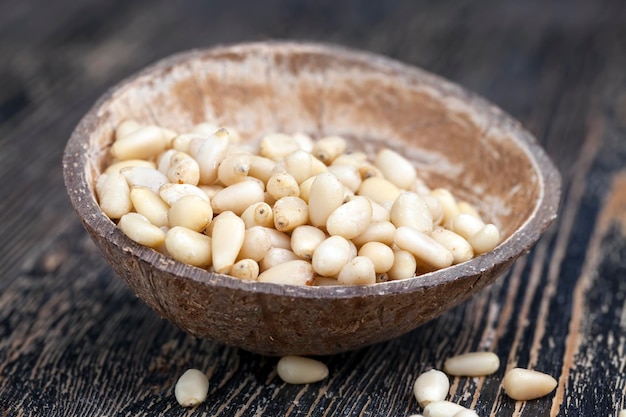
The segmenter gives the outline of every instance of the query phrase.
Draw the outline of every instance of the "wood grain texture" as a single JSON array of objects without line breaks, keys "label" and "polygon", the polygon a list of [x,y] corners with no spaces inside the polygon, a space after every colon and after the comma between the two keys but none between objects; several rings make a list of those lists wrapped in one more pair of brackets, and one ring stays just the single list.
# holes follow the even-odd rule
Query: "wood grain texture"
[{"label": "wood grain texture", "polygon": [[[420,371],[440,366],[448,355],[473,350],[492,350],[500,357],[503,367],[490,378],[452,378],[452,399],[476,409],[480,416],[615,416],[626,405],[624,372],[626,352],[624,195],[626,155],[626,10],[621,1],[436,2],[298,1],[237,2],[95,1],[79,2],[0,1],[0,213],[0,416],[238,416],[261,415],[318,416],[404,416],[420,411],[410,387]],[[439,73],[489,98],[520,120],[538,137],[563,174],[565,185],[561,216],[535,248],[492,287],[443,316],[396,340],[347,353],[320,358],[330,367],[330,379],[308,386],[283,385],[275,374],[275,360],[190,337],[163,320],[137,299],[105,263],[72,211],[63,188],[60,164],[64,144],[80,117],[109,86],[159,58],[182,50],[228,42],[270,38],[308,39],[336,43],[380,53]],[[555,393],[538,400],[518,404],[502,394],[500,383],[507,366],[531,367],[554,375],[560,383]],[[175,380],[188,366],[204,369],[211,378],[210,399],[195,410],[182,410],[172,397]]]}]

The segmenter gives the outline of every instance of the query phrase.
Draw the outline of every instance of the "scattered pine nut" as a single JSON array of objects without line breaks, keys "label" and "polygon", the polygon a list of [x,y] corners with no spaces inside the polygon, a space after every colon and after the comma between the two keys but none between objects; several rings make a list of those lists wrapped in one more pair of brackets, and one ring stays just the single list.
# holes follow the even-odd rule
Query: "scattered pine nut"
[{"label": "scattered pine nut", "polygon": [[523,401],[535,399],[545,396],[554,390],[557,385],[557,381],[550,375],[537,371],[519,368],[514,368],[506,372],[502,384],[506,394],[514,400]]},{"label": "scattered pine nut", "polygon": [[440,401],[435,401],[431,402],[425,406],[423,411],[424,417],[449,417],[453,416],[457,413],[467,410],[466,408],[458,404],[448,401],[442,400]]},{"label": "scattered pine nut", "polygon": [[193,407],[205,401],[208,393],[209,385],[208,379],[204,373],[196,369],[189,369],[179,378],[175,386],[175,397],[179,404],[184,407]]},{"label": "scattered pine nut", "polygon": [[422,408],[432,402],[445,400],[449,392],[450,386],[448,376],[444,373],[436,369],[432,369],[419,375],[413,386],[413,393],[418,403]]},{"label": "scattered pine nut", "polygon": [[280,378],[285,382],[291,384],[307,384],[317,382],[327,378],[329,372],[327,366],[323,363],[313,359],[300,356],[284,356],[278,361],[277,368],[277,372]]},{"label": "scattered pine nut", "polygon": [[448,358],[444,363],[444,370],[448,375],[461,376],[486,376],[494,373],[499,369],[500,361],[498,356],[491,352],[471,352]]}]

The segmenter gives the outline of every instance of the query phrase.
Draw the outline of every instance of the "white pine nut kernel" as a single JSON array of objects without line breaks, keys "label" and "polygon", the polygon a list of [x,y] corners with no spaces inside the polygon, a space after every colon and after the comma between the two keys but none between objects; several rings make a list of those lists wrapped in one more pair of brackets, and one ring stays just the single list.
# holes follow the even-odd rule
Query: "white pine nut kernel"
[{"label": "white pine nut kernel", "polygon": [[431,237],[449,250],[452,254],[454,258],[453,264],[464,262],[474,257],[474,252],[470,243],[461,236],[452,231],[441,227],[437,227],[431,232]]},{"label": "white pine nut kernel", "polygon": [[182,226],[195,231],[199,232],[205,229],[209,224],[213,217],[213,210],[210,203],[199,197],[193,195],[189,195],[181,198],[171,205],[168,214],[168,219],[170,227],[177,226]]},{"label": "white pine nut kernel", "polygon": [[451,230],[460,235],[466,239],[470,239],[474,235],[480,231],[485,225],[482,220],[470,214],[465,213],[461,213],[451,218],[447,223],[447,228]]},{"label": "white pine nut kernel", "polygon": [[375,176],[364,179],[356,194],[370,198],[373,201],[380,204],[386,200],[395,201],[401,193],[401,190],[389,181],[382,177]]},{"label": "white pine nut kernel", "polygon": [[195,160],[188,155],[182,152],[178,152],[171,156],[169,169],[168,169],[166,174],[171,183],[173,183],[197,185],[200,177],[199,165]]},{"label": "white pine nut kernel", "polygon": [[158,170],[166,176],[168,171],[171,165],[171,157],[179,151],[173,149],[169,149],[159,154],[156,159],[157,164],[157,170]]},{"label": "white pine nut kernel", "polygon": [[312,261],[312,266],[316,273],[323,276],[337,276],[343,267],[351,258],[351,247],[349,241],[340,236],[331,236],[320,243],[313,254]]},{"label": "white pine nut kernel", "polygon": [[242,219],[230,211],[226,211],[215,217],[212,222],[212,263],[214,268],[217,273],[228,273],[235,262],[243,244],[245,233],[245,225]]},{"label": "white pine nut kernel", "polygon": [[205,191],[198,187],[190,184],[177,184],[167,183],[159,188],[158,193],[162,200],[166,202],[170,206],[178,200],[183,197],[188,195],[192,195],[202,199],[209,202],[209,197]]},{"label": "white pine nut kernel", "polygon": [[457,205],[456,200],[450,191],[446,189],[442,188],[438,188],[431,191],[430,195],[437,198],[441,206],[443,214],[442,222],[445,223],[459,214],[458,206]]},{"label": "white pine nut kernel", "polygon": [[211,200],[211,204],[213,211],[217,214],[227,211],[231,211],[238,215],[242,215],[245,210],[253,204],[263,202],[265,197],[263,187],[259,181],[252,179],[248,179],[228,186],[216,193]]},{"label": "white pine nut kernel", "polygon": [[165,233],[158,227],[150,223],[147,218],[138,213],[131,212],[122,216],[119,221],[118,226],[126,236],[127,236],[132,240],[144,246],[155,248],[161,245],[165,240]]},{"label": "white pine nut kernel", "polygon": [[309,262],[302,260],[291,260],[277,265],[264,271],[258,276],[257,281],[291,285],[310,285],[313,283],[314,273],[312,266]]},{"label": "white pine nut kernel", "polygon": [[274,223],[273,216],[273,212],[271,206],[263,201],[249,205],[244,211],[241,215],[242,220],[244,220],[244,223],[247,229],[248,228],[255,226],[273,227]]},{"label": "white pine nut kernel", "polygon": [[431,402],[425,406],[423,411],[424,417],[449,417],[453,416],[457,413],[466,410],[466,408],[458,404],[448,401],[442,400],[440,401],[435,401]]},{"label": "white pine nut kernel", "polygon": [[260,179],[263,183],[267,183],[276,165],[276,162],[268,158],[263,157],[258,155],[252,155],[250,158],[250,165],[248,175],[255,178]]},{"label": "white pine nut kernel", "polygon": [[480,219],[481,217],[480,215],[474,206],[469,203],[465,201],[461,201],[457,203],[457,207],[460,213],[463,213],[472,215],[475,217]]},{"label": "white pine nut kernel", "polygon": [[309,203],[310,192],[312,184],[315,179],[315,176],[311,176],[302,182],[299,186],[299,197],[308,203]]},{"label": "white pine nut kernel", "polygon": [[171,142],[172,149],[176,150],[181,152],[190,153],[190,144],[192,140],[197,139],[201,140],[204,137],[198,133],[193,132],[191,133],[185,133],[177,135]]},{"label": "white pine nut kernel", "polygon": [[426,203],[431,213],[432,220],[434,225],[438,225],[442,223],[443,219],[443,209],[438,199],[430,194],[426,194],[421,196]]},{"label": "white pine nut kernel", "polygon": [[385,178],[401,189],[409,189],[416,179],[416,171],[414,166],[408,160],[398,153],[390,149],[383,148],[377,153],[374,163],[377,168],[381,170]]},{"label": "white pine nut kernel", "polygon": [[158,193],[161,186],[165,185],[169,182],[168,178],[162,173],[156,169],[138,166],[123,168],[120,172],[126,179],[129,185],[130,186],[141,186],[146,187]]},{"label": "white pine nut kernel", "polygon": [[282,248],[270,248],[262,259],[259,263],[260,271],[263,272],[278,265],[289,261],[298,260],[303,260],[294,253],[294,252],[288,249]]},{"label": "white pine nut kernel", "polygon": [[468,376],[472,377],[477,376],[484,376],[493,374],[500,368],[500,361],[498,356],[491,352],[471,352],[452,357],[445,360],[444,365],[444,370],[448,375],[461,376]]},{"label": "white pine nut kernel", "polygon": [[414,256],[410,252],[402,250],[395,250],[394,253],[394,262],[391,268],[387,273],[389,279],[393,280],[397,280],[411,278],[415,276],[416,272],[417,264]]},{"label": "white pine nut kernel", "polygon": [[394,262],[394,253],[390,247],[380,242],[372,241],[364,244],[358,251],[358,256],[364,256],[370,259],[373,263],[376,274],[386,273],[390,270]]},{"label": "white pine nut kernel", "polygon": [[274,227],[278,230],[284,232],[290,232],[297,227],[304,225],[308,222],[309,217],[308,212],[308,206],[306,202],[298,197],[292,196],[289,196],[278,199],[272,208],[274,220]]},{"label": "white pine nut kernel", "polygon": [[290,244],[293,252],[298,256],[307,260],[311,260],[314,252],[321,242],[325,240],[327,236],[323,231],[313,226],[307,225],[302,225],[297,227],[292,231]]},{"label": "white pine nut kernel", "polygon": [[486,224],[476,233],[469,238],[468,241],[471,245],[476,253],[480,254],[488,252],[495,248],[498,244],[500,240],[500,236],[498,228],[492,224]]},{"label": "white pine nut kernel", "polygon": [[251,162],[251,157],[249,154],[241,153],[240,154],[230,155],[223,159],[218,168],[218,178],[221,183],[227,186],[243,181],[247,178],[250,170]]},{"label": "white pine nut kernel", "polygon": [[315,142],[311,153],[318,159],[327,165],[331,164],[334,159],[345,152],[347,147],[347,143],[345,139],[339,136],[328,136],[323,138],[322,138]]},{"label": "white pine nut kernel", "polygon": [[149,159],[157,155],[165,150],[168,144],[168,139],[161,128],[157,126],[143,126],[121,137],[114,142],[110,148],[110,152],[113,157],[119,160],[136,159]]},{"label": "white pine nut kernel", "polygon": [[245,280],[254,281],[256,280],[259,274],[259,267],[258,263],[254,260],[250,259],[241,259],[233,265],[229,274],[234,277]]},{"label": "white pine nut kernel", "polygon": [[478,414],[473,410],[467,409],[463,409],[465,410],[461,410],[455,413],[452,417],[478,417]]},{"label": "white pine nut kernel", "polygon": [[211,265],[212,253],[211,238],[201,233],[179,226],[175,226],[168,230],[165,236],[165,247],[169,255],[179,261],[196,267],[205,268]]},{"label": "white pine nut kernel", "polygon": [[118,140],[127,135],[137,130],[143,126],[135,120],[127,119],[129,120],[124,120],[118,124],[115,130],[115,140]]},{"label": "white pine nut kernel", "polygon": [[368,226],[363,233],[352,239],[352,241],[355,245],[360,247],[369,242],[379,242],[389,246],[393,245],[395,231],[396,227],[389,221],[374,221],[368,225]]},{"label": "white pine nut kernel", "polygon": [[299,196],[299,186],[295,178],[291,175],[285,172],[278,172],[271,175],[267,182],[266,187],[268,193],[276,200],[288,196]]},{"label": "white pine nut kernel", "polygon": [[286,233],[277,230],[272,227],[268,227],[264,229],[270,238],[272,247],[273,248],[291,249],[291,237]]},{"label": "white pine nut kernel", "polygon": [[388,209],[384,207],[380,204],[375,202],[370,199],[372,206],[372,222],[390,222],[390,214]]},{"label": "white pine nut kernel", "polygon": [[313,359],[300,356],[284,356],[278,361],[277,368],[277,375],[285,382],[291,384],[307,384],[317,382],[327,378],[329,373],[327,366],[323,363]]},{"label": "white pine nut kernel", "polygon": [[259,146],[259,154],[274,161],[279,161],[289,154],[298,150],[299,148],[298,143],[289,135],[281,133],[271,133],[264,136],[261,140]]},{"label": "white pine nut kernel", "polygon": [[368,157],[366,153],[358,151],[354,152],[346,153],[340,155],[334,159],[331,165],[345,165],[352,166],[358,169],[367,161]]},{"label": "white pine nut kernel", "polygon": [[407,226],[428,234],[432,232],[433,228],[433,220],[432,215],[425,201],[418,194],[404,190],[392,204],[390,212],[390,220],[396,227]]},{"label": "white pine nut kernel", "polygon": [[229,133],[224,129],[220,129],[206,139],[193,139],[189,146],[191,155],[198,163],[200,171],[200,178],[199,183],[207,185],[211,185],[217,180],[218,172],[218,167],[227,154],[229,142]]},{"label": "white pine nut kernel", "polygon": [[345,264],[340,271],[337,277],[338,282],[343,285],[357,285],[376,284],[376,274],[374,264],[368,257],[362,256],[356,256]]},{"label": "white pine nut kernel", "polygon": [[130,188],[125,178],[122,174],[115,172],[107,174],[102,174],[98,179],[96,186],[100,206],[103,212],[111,219],[118,219],[131,211],[133,207],[130,197]]},{"label": "white pine nut kernel", "polygon": [[314,145],[314,141],[311,136],[305,133],[301,132],[297,132],[292,135],[293,140],[297,143],[300,149],[309,153],[311,153]]},{"label": "white pine nut kernel", "polygon": [[308,203],[309,207],[309,216],[310,222],[313,226],[320,227],[325,226],[328,218],[334,210],[343,204],[344,196],[344,187],[334,175],[330,173],[321,173],[315,177],[310,190]]},{"label": "white pine nut kernel", "polygon": [[184,407],[194,407],[205,401],[208,394],[209,387],[209,383],[208,379],[204,373],[195,369],[189,369],[179,378],[175,386],[175,397],[179,404]]},{"label": "white pine nut kernel", "polygon": [[130,191],[130,197],[135,211],[147,218],[153,225],[160,227],[169,225],[168,216],[169,206],[162,200],[160,196],[149,189],[141,186],[135,186]]},{"label": "white pine nut kernel", "polygon": [[445,400],[449,392],[450,386],[449,380],[447,375],[441,371],[434,369],[424,372],[418,376],[413,386],[413,393],[419,405],[423,408],[431,402]]},{"label": "white pine nut kernel", "polygon": [[429,236],[413,228],[403,226],[396,229],[394,243],[401,249],[409,251],[412,254],[420,261],[435,268],[444,268],[451,265],[454,259],[452,253],[442,245]]},{"label": "white pine nut kernel", "polygon": [[252,259],[257,262],[261,261],[265,257],[272,246],[271,238],[264,227],[258,226],[254,226],[245,230],[244,240],[242,246],[238,255],[238,259],[242,259],[247,258]]},{"label": "white pine nut kernel", "polygon": [[550,375],[537,371],[519,368],[514,368],[506,372],[502,384],[507,395],[514,400],[525,401],[540,398],[547,395],[555,389],[557,385],[557,381]]},{"label": "white pine nut kernel", "polygon": [[356,237],[363,233],[371,223],[372,213],[372,207],[369,199],[361,196],[355,196],[351,200],[335,209],[329,216],[326,222],[326,229],[331,236],[336,235],[342,236],[347,239],[351,239]]},{"label": "white pine nut kernel", "polygon": [[362,183],[362,179],[356,167],[348,165],[332,165],[328,168],[328,172],[329,172],[336,176],[341,183],[353,193],[357,191]]},{"label": "white pine nut kernel", "polygon": [[116,162],[107,167],[104,173],[118,172],[119,173],[122,169],[127,168],[138,166],[154,169],[156,169],[156,165],[154,162],[145,160],[137,159],[130,159]]},{"label": "white pine nut kernel", "polygon": [[312,162],[313,156],[308,152],[302,150],[298,150],[289,154],[283,159],[285,171],[293,177],[299,185],[308,178],[312,176]]}]

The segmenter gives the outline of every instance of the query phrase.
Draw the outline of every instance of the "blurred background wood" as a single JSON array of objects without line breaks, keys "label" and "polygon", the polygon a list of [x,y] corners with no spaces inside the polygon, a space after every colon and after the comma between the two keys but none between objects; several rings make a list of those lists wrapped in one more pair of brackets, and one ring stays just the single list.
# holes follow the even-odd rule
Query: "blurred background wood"
[{"label": "blurred background wood", "polygon": [[[476,409],[480,416],[615,416],[625,404],[626,320],[626,169],[626,8],[621,1],[391,1],[180,1],[5,1],[0,1],[0,321],[0,416],[53,416],[237,416],[260,415],[311,416],[402,416],[421,411],[412,395],[412,382],[422,370],[440,366],[451,354],[487,349],[499,355],[503,367],[489,378],[452,378],[452,400]],[[65,142],[81,116],[108,87],[146,65],[177,51],[226,43],[269,39],[298,39],[328,42],[380,53],[442,75],[481,94],[517,118],[540,140],[564,176],[564,194],[560,217],[532,251],[490,289],[443,316],[396,340],[343,354],[320,358],[331,368],[328,380],[307,386],[285,386],[275,374],[276,360],[189,337],[142,304],[112,271],[90,241],[69,205],[62,182],[60,161]],[[538,400],[518,404],[504,395],[500,383],[506,367],[530,367],[554,375],[560,383],[555,393]],[[190,366],[205,370],[212,380],[208,401],[190,412],[179,407],[172,394],[176,378]]]}]

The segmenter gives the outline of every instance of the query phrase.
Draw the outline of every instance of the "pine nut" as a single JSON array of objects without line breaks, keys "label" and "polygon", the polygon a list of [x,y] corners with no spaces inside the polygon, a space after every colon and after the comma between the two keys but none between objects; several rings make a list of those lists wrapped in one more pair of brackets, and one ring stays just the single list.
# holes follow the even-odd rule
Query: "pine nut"
[{"label": "pine nut", "polygon": [[268,158],[274,161],[279,161],[289,154],[298,150],[299,148],[298,143],[289,135],[278,133],[271,133],[263,137],[259,145],[259,152],[261,156]]},{"label": "pine nut", "polygon": [[189,195],[181,198],[172,204],[168,213],[168,219],[170,227],[178,226],[182,226],[198,232],[204,230],[211,221],[213,217],[213,210],[210,203],[199,197],[193,195]]},{"label": "pine nut", "polygon": [[291,239],[289,235],[285,233],[270,227],[264,229],[270,238],[271,242],[273,248],[291,249]]},{"label": "pine nut", "polygon": [[291,238],[291,249],[296,255],[307,260],[311,260],[314,252],[321,242],[326,239],[325,233],[321,230],[313,226],[307,225],[302,225],[297,227],[292,231]]},{"label": "pine nut", "polygon": [[299,185],[295,178],[291,175],[285,172],[279,172],[271,175],[267,182],[266,188],[268,193],[275,199],[277,200],[283,197],[290,196],[299,196]]},{"label": "pine nut", "polygon": [[452,253],[442,245],[429,236],[413,228],[403,226],[396,229],[394,240],[395,244],[401,249],[407,250],[419,260],[430,266],[437,268],[444,268],[451,265],[454,259]]},{"label": "pine nut", "polygon": [[243,244],[245,233],[245,225],[242,219],[230,211],[225,211],[214,218],[212,224],[212,261],[214,269],[218,273],[226,273],[230,270],[236,259]]},{"label": "pine nut", "polygon": [[219,130],[218,126],[212,123],[204,122],[194,125],[191,132],[196,133],[202,136],[208,136],[212,135]]},{"label": "pine nut", "polygon": [[272,209],[270,205],[264,202],[258,202],[248,206],[241,215],[242,220],[244,220],[244,223],[247,229],[254,226],[272,227],[274,223],[273,218],[273,213]]},{"label": "pine nut", "polygon": [[308,178],[312,176],[312,161],[313,157],[310,153],[303,150],[298,150],[287,155],[284,159],[284,165],[286,172],[294,178],[299,185]]},{"label": "pine nut", "polygon": [[138,166],[154,169],[156,169],[156,165],[154,162],[145,160],[137,159],[130,159],[116,162],[107,167],[104,173],[107,174],[113,172],[117,172],[119,173],[122,169],[127,168]]},{"label": "pine nut", "polygon": [[171,156],[169,169],[168,169],[166,174],[169,181],[173,183],[197,185],[200,177],[200,172],[198,163],[190,156],[182,152],[178,152]]},{"label": "pine nut", "polygon": [[351,258],[350,254],[351,250],[349,242],[341,236],[331,236],[320,243],[313,254],[312,261],[312,266],[316,273],[323,276],[337,276],[343,267]]},{"label": "pine nut", "polygon": [[264,192],[262,184],[258,181],[254,179],[248,179],[228,186],[216,193],[211,200],[211,204],[213,211],[217,214],[227,211],[231,211],[240,216],[250,206],[264,201]]},{"label": "pine nut", "polygon": [[275,248],[273,247],[268,250],[266,254],[259,263],[260,271],[263,272],[273,267],[286,262],[296,260],[302,260],[294,252],[288,249],[282,248]]},{"label": "pine nut", "polygon": [[309,358],[298,356],[284,356],[278,361],[277,368],[277,375],[285,382],[291,384],[307,384],[320,381],[328,377],[328,369],[326,365],[319,361]]},{"label": "pine nut", "polygon": [[227,153],[229,142],[229,133],[224,129],[220,129],[206,139],[196,139],[192,140],[189,146],[191,155],[198,163],[200,171],[200,183],[208,185],[213,184],[217,178],[218,172],[218,166],[225,157]]},{"label": "pine nut", "polygon": [[305,133],[301,132],[296,133],[292,135],[293,140],[297,143],[300,149],[305,151],[309,153],[311,153],[314,145],[314,142],[311,136]]},{"label": "pine nut", "polygon": [[434,225],[438,225],[442,223],[443,219],[443,209],[438,199],[432,195],[426,194],[421,196],[426,203],[431,213],[432,220]]},{"label": "pine nut", "polygon": [[227,186],[243,181],[247,178],[250,170],[251,162],[251,156],[248,154],[237,154],[228,156],[222,160],[218,167],[218,178],[221,183]]},{"label": "pine nut", "polygon": [[355,196],[351,200],[335,209],[329,216],[326,223],[326,229],[331,236],[336,235],[340,235],[347,239],[352,239],[363,233],[367,228],[371,222],[372,214],[372,207],[369,199],[361,196]]},{"label": "pine nut", "polygon": [[430,195],[437,198],[442,208],[443,214],[442,222],[445,223],[459,214],[458,206],[457,205],[456,200],[449,190],[441,188],[438,188],[431,191]]},{"label": "pine nut", "polygon": [[502,384],[507,395],[514,400],[523,401],[535,399],[545,396],[554,390],[557,385],[557,381],[550,375],[537,371],[519,368],[514,368],[506,372]]},{"label": "pine nut", "polygon": [[117,172],[113,172],[108,174],[104,174],[99,177],[96,186],[100,206],[103,212],[111,219],[118,219],[131,211],[133,207],[130,197],[130,189],[128,183],[123,175]]},{"label": "pine nut", "polygon": [[263,157],[258,155],[252,155],[250,158],[250,165],[248,175],[256,178],[260,180],[264,183],[267,183],[276,165],[276,162],[268,158]]},{"label": "pine nut", "polygon": [[375,271],[378,274],[384,273],[389,271],[393,265],[394,261],[394,253],[390,247],[382,243],[373,241],[364,244],[358,251],[358,256],[364,256],[370,259],[374,265]]},{"label": "pine nut", "polygon": [[343,204],[344,196],[344,187],[334,175],[330,173],[323,173],[316,176],[311,186],[309,198],[309,214],[310,222],[313,226],[320,227],[325,226],[328,218],[333,211]]},{"label": "pine nut", "polygon": [[461,213],[450,219],[447,228],[453,231],[468,240],[474,235],[480,231],[485,225],[480,219],[472,215],[464,213]]},{"label": "pine nut", "polygon": [[472,247],[469,242],[459,235],[447,229],[438,226],[431,234],[431,237],[449,250],[452,254],[454,259],[453,264],[464,262],[474,257],[474,252]]},{"label": "pine nut", "polygon": [[343,165],[352,166],[358,169],[365,163],[367,162],[368,156],[363,152],[358,151],[354,152],[346,153],[340,155],[334,159],[331,165]]},{"label": "pine nut", "polygon": [[414,166],[406,159],[401,155],[393,150],[384,148],[377,153],[374,164],[382,172],[384,177],[399,188],[404,189],[410,189],[416,178],[416,171]]},{"label": "pine nut", "polygon": [[165,236],[165,246],[169,255],[179,261],[196,267],[205,268],[211,265],[212,255],[212,242],[210,237],[198,232],[179,226],[175,226],[168,230]]},{"label": "pine nut", "polygon": [[[172,141],[172,149],[186,153],[190,153],[190,143],[195,139],[202,140],[203,136],[195,132],[190,133],[178,134]],[[214,133],[217,129],[212,133],[210,134]]]},{"label": "pine nut", "polygon": [[170,206],[178,200],[184,196],[191,195],[198,197],[208,202],[209,202],[209,197],[205,191],[198,187],[194,186],[190,184],[176,184],[168,183],[160,187],[158,193],[162,200],[166,202]]},{"label": "pine nut", "polygon": [[143,215],[145,217],[154,225],[160,227],[169,225],[168,216],[169,206],[162,200],[160,196],[149,189],[141,186],[135,186],[130,191],[130,198],[136,212]]},{"label": "pine nut", "polygon": [[492,224],[486,224],[476,233],[469,238],[468,241],[474,249],[477,254],[481,254],[490,251],[495,248],[498,244],[500,240],[500,236],[498,228]]},{"label": "pine nut", "polygon": [[344,153],[347,147],[346,139],[338,136],[329,136],[320,139],[315,143],[311,153],[326,165],[330,165],[336,157]]},{"label": "pine nut", "polygon": [[115,140],[118,140],[127,135],[137,130],[143,126],[134,120],[125,120],[120,122],[115,130]]},{"label": "pine nut", "polygon": [[160,187],[168,183],[169,182],[167,177],[156,169],[138,166],[123,168],[120,172],[126,179],[129,185],[130,186],[141,186],[146,187],[157,193],[159,192]]},{"label": "pine nut", "polygon": [[149,159],[156,156],[165,150],[168,144],[168,140],[161,128],[157,126],[143,126],[126,134],[115,141],[110,148],[111,155],[118,160],[137,159]]},{"label": "pine nut", "polygon": [[175,397],[179,404],[184,407],[193,407],[205,401],[208,394],[209,386],[209,381],[205,374],[198,370],[194,369],[189,369],[179,378],[175,386]]},{"label": "pine nut", "polygon": [[380,204],[375,202],[370,199],[370,202],[372,206],[372,222],[390,222],[390,214],[388,210]]},{"label": "pine nut", "polygon": [[254,226],[245,230],[244,240],[238,256],[239,259],[248,258],[258,262],[262,260],[266,256],[272,245],[271,239],[265,228],[260,226]]},{"label": "pine nut", "polygon": [[363,233],[352,239],[352,242],[357,246],[362,246],[368,242],[379,242],[388,246],[392,245],[394,241],[395,227],[390,221],[374,221],[368,225],[368,226]]},{"label": "pine nut", "polygon": [[132,240],[144,246],[155,248],[162,244],[165,239],[165,233],[158,227],[150,223],[146,217],[138,213],[131,212],[122,216],[119,221],[118,226],[126,236],[127,236]]},{"label": "pine nut", "polygon": [[268,282],[291,285],[308,285],[312,284],[314,277],[314,272],[310,263],[303,260],[291,260],[277,265],[264,271],[259,275],[257,280],[260,282]]},{"label": "pine nut", "polygon": [[413,393],[418,403],[422,408],[432,402],[445,400],[449,392],[450,386],[448,376],[444,373],[436,369],[432,369],[419,375],[413,386]]},{"label": "pine nut", "polygon": [[303,181],[299,186],[299,197],[308,203],[309,203],[310,192],[312,184],[316,177],[312,176]]},{"label": "pine nut", "polygon": [[433,228],[433,220],[432,215],[425,201],[415,193],[406,191],[400,194],[393,204],[390,211],[390,220],[396,227],[405,226],[411,227],[417,230],[428,234],[432,232]]},{"label": "pine nut", "polygon": [[362,182],[362,179],[356,167],[351,166],[347,165],[331,165],[328,169],[328,171],[337,177],[340,182],[352,192],[356,192],[359,188]]},{"label": "pine nut", "polygon": [[431,402],[425,406],[423,411],[424,417],[449,417],[453,416],[457,413],[466,410],[466,408],[458,404],[448,401],[442,400],[440,401],[435,401]]},{"label": "pine nut", "polygon": [[245,280],[255,281],[259,274],[259,267],[258,263],[254,260],[250,259],[242,259],[236,262],[231,269],[229,275],[233,276],[233,277]]},{"label": "pine nut", "polygon": [[485,376],[497,372],[500,366],[500,361],[498,356],[491,352],[471,352],[448,358],[444,363],[444,370],[448,375],[461,376]]},{"label": "pine nut", "polygon": [[460,213],[463,213],[472,215],[475,217],[480,219],[481,217],[476,208],[467,202],[465,201],[461,201],[457,203],[457,207]]},{"label": "pine nut", "polygon": [[397,280],[410,278],[415,276],[416,272],[417,264],[414,256],[410,252],[402,250],[394,251],[394,262],[391,268],[387,273],[389,279],[393,280]]},{"label": "pine nut", "polygon": [[287,196],[277,200],[272,209],[274,217],[274,225],[277,230],[284,232],[290,232],[294,229],[299,226],[305,225],[309,219],[307,202],[295,196]]},{"label": "pine nut", "polygon": [[380,204],[385,200],[394,201],[399,197],[401,191],[394,184],[382,177],[374,176],[363,180],[357,192],[358,195],[369,197],[373,201]]},{"label": "pine nut", "polygon": [[340,271],[337,277],[338,282],[343,285],[357,285],[376,284],[376,274],[373,262],[367,256],[356,256],[345,264]]}]

